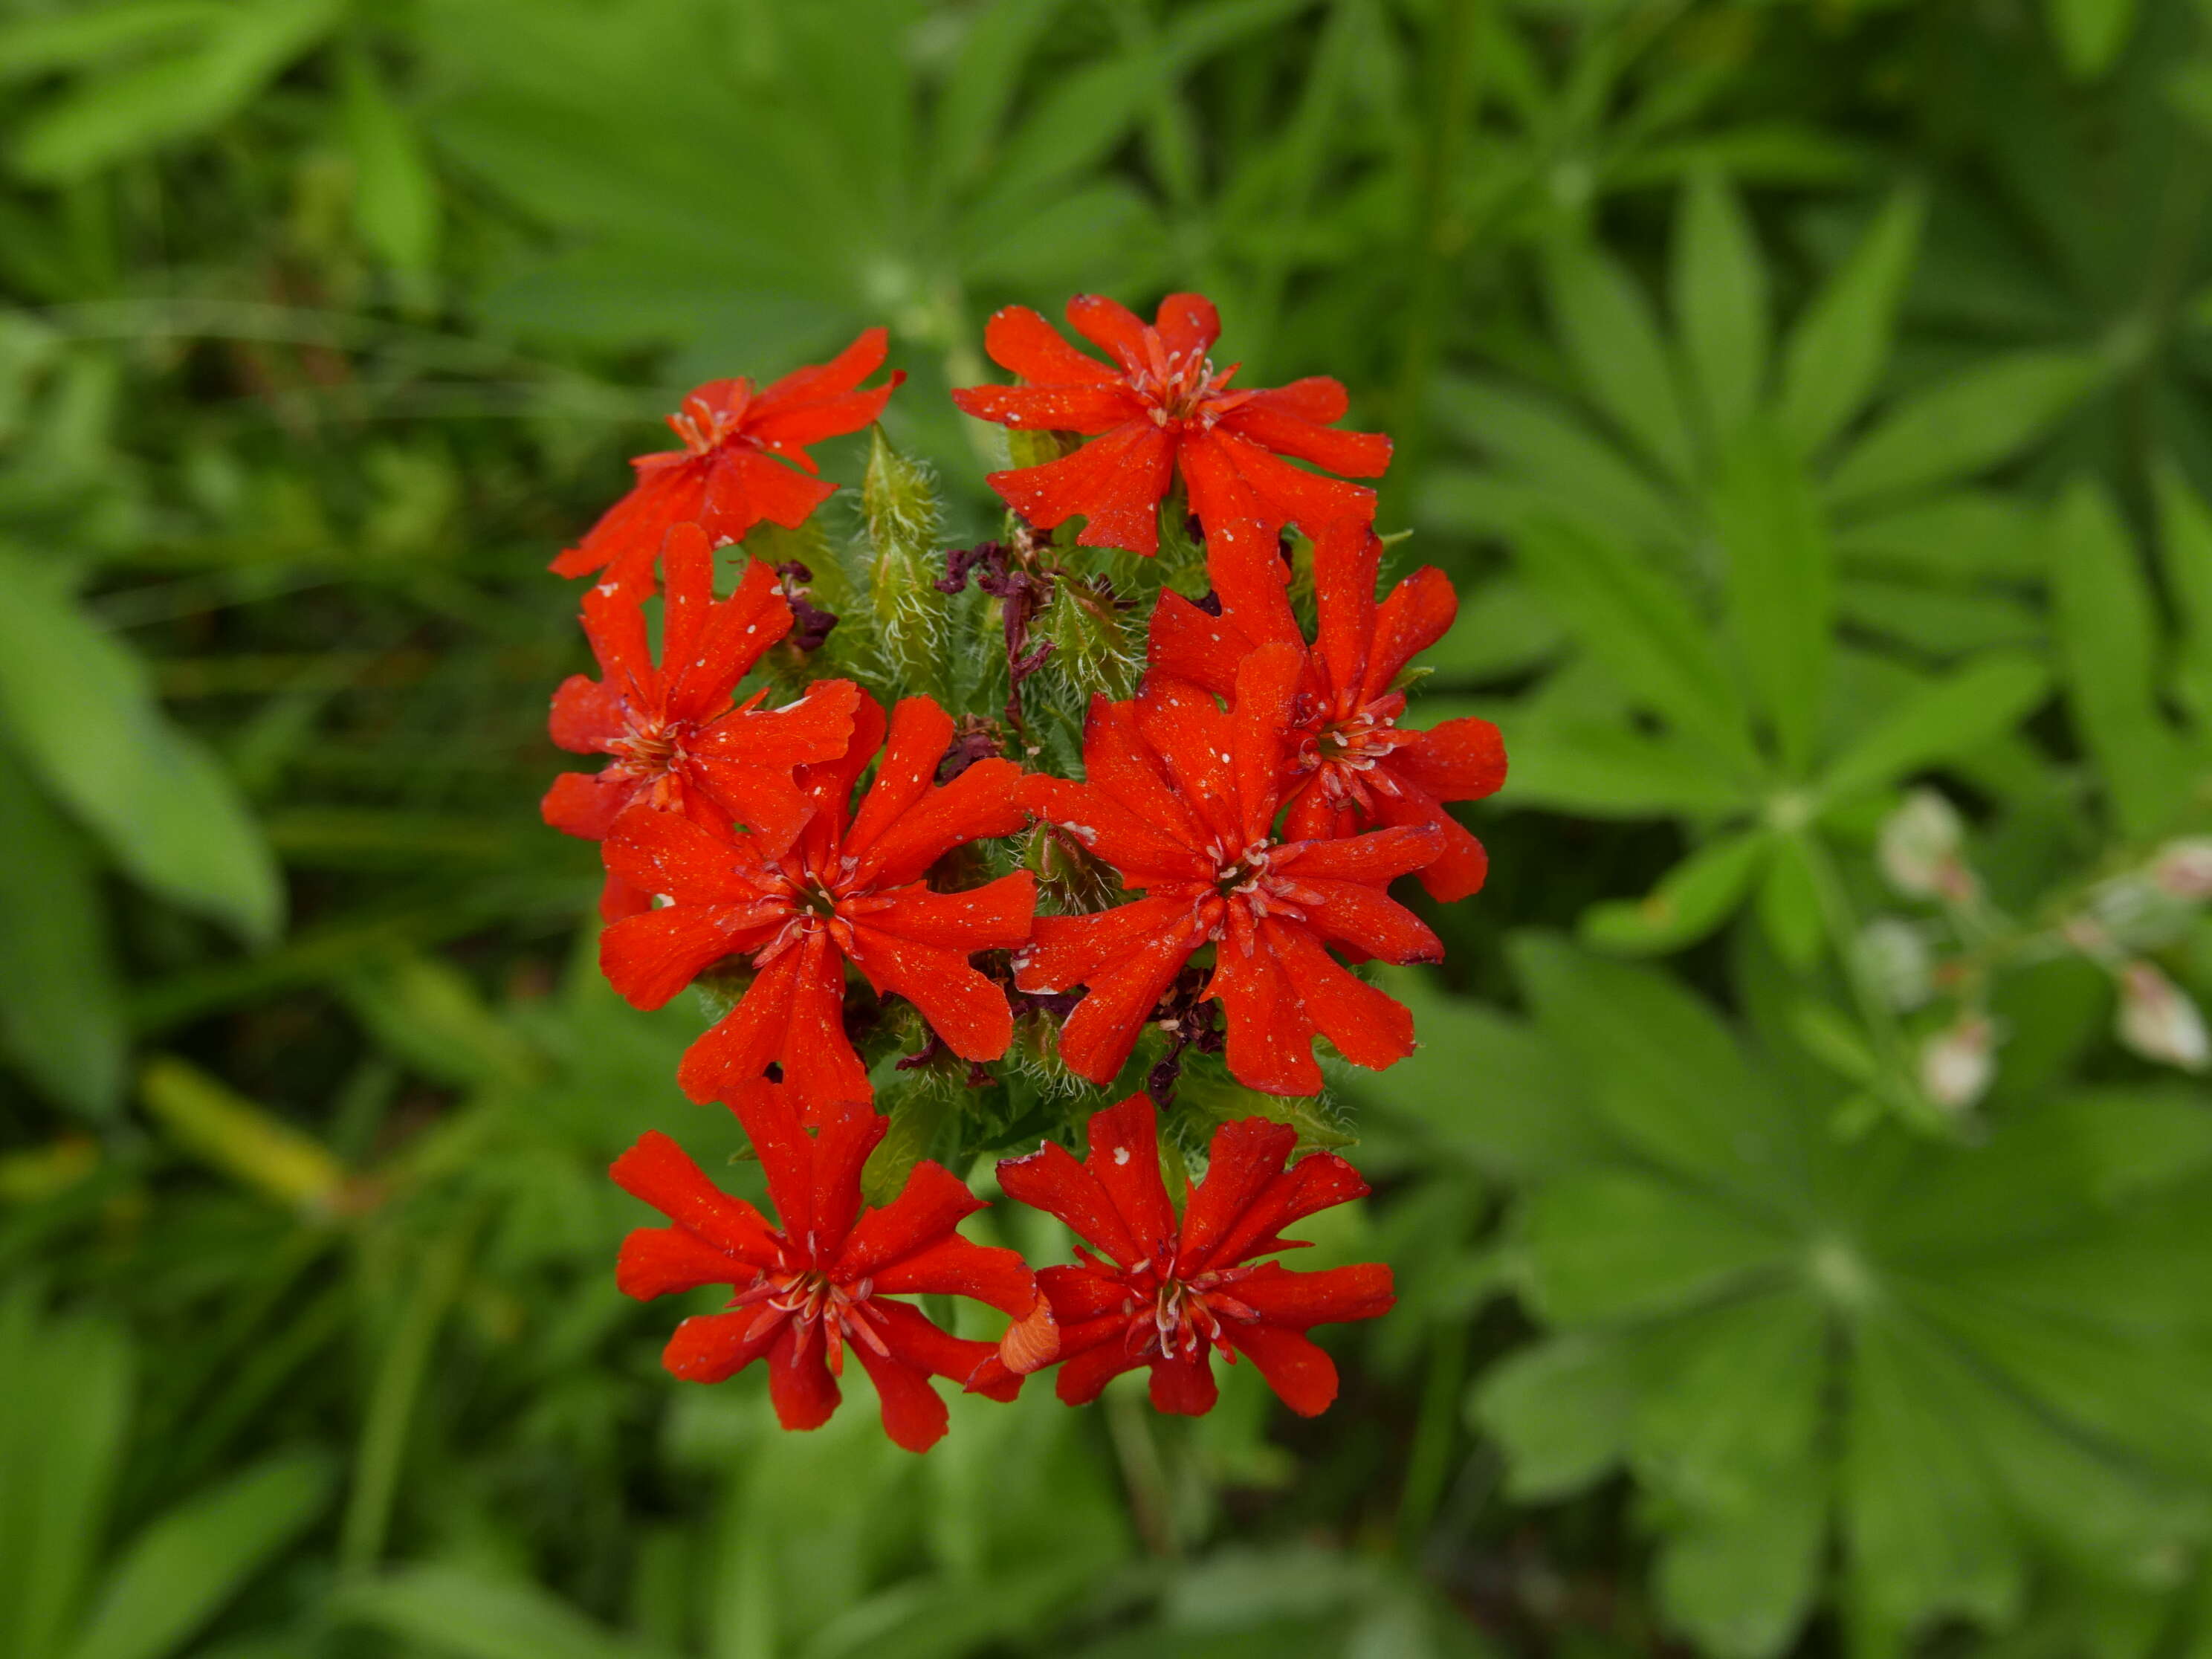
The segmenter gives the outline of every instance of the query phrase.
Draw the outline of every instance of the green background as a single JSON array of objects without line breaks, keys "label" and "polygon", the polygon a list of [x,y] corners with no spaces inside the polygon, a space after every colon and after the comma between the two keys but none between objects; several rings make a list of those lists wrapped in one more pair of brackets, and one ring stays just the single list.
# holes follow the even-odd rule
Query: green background
[{"label": "green background", "polygon": [[[2212,995],[2212,930],[2130,873],[2212,815],[2212,16],[2185,1],[1510,0],[135,0],[0,3],[0,1646],[13,1659],[932,1655],[2212,1655],[2212,1102],[2194,1076],[2115,1040],[2114,951]],[[1310,1224],[1322,1256],[1393,1262],[1398,1310],[1330,1337],[1346,1384],[1330,1415],[1294,1421],[1238,1366],[1208,1419],[1164,1421],[1120,1390],[1092,1410],[955,1401],[951,1437],[921,1461],[884,1443],[864,1396],[816,1435],[779,1435],[757,1375],[701,1390],[657,1369],[672,1310],[617,1296],[613,1250],[641,1214],[603,1170],[647,1127],[719,1158],[738,1139],[672,1084],[698,1010],[629,1011],[592,966],[593,850],[542,828],[546,696],[583,659],[570,588],[542,567],[615,493],[684,388],[714,374],[775,375],[884,322],[908,378],[886,426],[940,472],[955,541],[992,532],[993,434],[954,415],[992,308],[1097,289],[1144,306],[1174,287],[1215,298],[1246,385],[1331,373],[1398,445],[1381,516],[1463,594],[1415,714],[1496,718],[1514,765],[1504,794],[1464,814],[1492,850],[1490,889],[1439,915],[1448,966],[1385,981],[1417,1007],[1425,1048],[1387,1075],[1340,1075],[1376,1196]],[[1877,841],[1909,786],[1933,781],[1959,805],[1984,905],[1951,912],[1884,884]],[[1939,1104],[1915,1058],[1971,1000],[2003,1038],[1981,1100]],[[1861,942],[1884,916],[1968,975],[1900,992]],[[823,447],[825,475],[858,484],[860,438]],[[994,1212],[971,1231],[1051,1249]],[[2107,946],[2052,942],[2094,913]]]}]

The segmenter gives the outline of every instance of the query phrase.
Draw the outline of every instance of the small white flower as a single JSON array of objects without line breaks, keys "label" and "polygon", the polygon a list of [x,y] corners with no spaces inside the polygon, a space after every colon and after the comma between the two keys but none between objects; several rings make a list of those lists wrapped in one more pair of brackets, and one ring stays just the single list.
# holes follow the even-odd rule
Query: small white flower
[{"label": "small white flower", "polygon": [[1896,890],[1911,897],[1938,897],[1948,902],[1961,902],[1974,896],[1977,881],[1963,861],[1964,825],[1954,808],[1942,795],[1929,788],[1916,788],[1880,827],[1877,852],[1881,870]]},{"label": "small white flower", "polygon": [[1929,1036],[1920,1048],[1918,1072],[1922,1090],[1939,1106],[1955,1112],[1972,1105],[1988,1090],[1996,1072],[1996,1029],[1986,1014],[1964,1013],[1954,1024]]},{"label": "small white flower", "polygon": [[2148,1059],[2193,1072],[2203,1070],[2212,1060],[2212,1043],[2201,1010],[2160,969],[2147,961],[2136,960],[2120,970],[2117,1033],[2123,1044]]},{"label": "small white flower", "polygon": [[1899,917],[1881,917],[1868,924],[1858,937],[1857,948],[1861,963],[1893,1006],[1906,1011],[1923,1006],[1933,994],[1933,963],[1929,945],[1920,929]]},{"label": "small white flower", "polygon": [[2160,890],[2170,896],[2197,904],[2212,899],[2212,837],[2197,836],[2171,840],[2158,849],[2150,866],[2151,880]]}]

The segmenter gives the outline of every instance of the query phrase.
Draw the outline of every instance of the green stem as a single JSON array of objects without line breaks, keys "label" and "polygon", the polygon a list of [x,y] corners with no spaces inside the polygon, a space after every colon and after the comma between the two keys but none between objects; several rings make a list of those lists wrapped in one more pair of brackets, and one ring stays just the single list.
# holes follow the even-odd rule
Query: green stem
[{"label": "green stem", "polygon": [[1174,1560],[1182,1555],[1174,1522],[1172,1498],[1165,1467],[1146,1418],[1146,1408],[1135,1394],[1125,1387],[1108,1389],[1104,1402],[1109,1431],[1127,1493],[1133,1521],[1146,1550],[1156,1556]]},{"label": "green stem", "polygon": [[1396,1535],[1401,1553],[1414,1555],[1431,1525],[1447,1484],[1450,1454],[1456,1435],[1468,1365],[1470,1331],[1465,1322],[1454,1322],[1437,1331],[1431,1345],[1418,1419],[1396,1524]]}]

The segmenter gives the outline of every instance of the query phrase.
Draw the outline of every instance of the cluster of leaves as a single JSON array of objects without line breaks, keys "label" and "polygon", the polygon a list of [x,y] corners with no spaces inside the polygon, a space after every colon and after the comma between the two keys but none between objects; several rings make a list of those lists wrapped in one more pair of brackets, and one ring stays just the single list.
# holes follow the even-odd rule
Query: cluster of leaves
[{"label": "cluster of leaves", "polygon": [[[0,31],[0,1646],[36,1656],[545,1655],[1367,1652],[1946,1650],[2145,1659],[2212,1641],[2211,1109],[2182,1048],[2130,1053],[2118,973],[2067,925],[2212,825],[2210,19],[2194,0],[2063,0],[1970,8],[1381,0],[420,0],[413,6],[4,0]],[[805,362],[886,318],[910,376],[882,448],[824,447],[829,477],[1005,463],[941,394],[984,380],[980,324],[999,303],[1179,288],[1217,299],[1257,385],[1328,369],[1400,443],[1381,515],[1468,597],[1413,716],[1496,719],[1515,766],[1480,823],[1496,872],[1480,905],[1436,911],[1454,981],[1388,976],[1421,1021],[1423,1052],[1358,1091],[1372,1200],[1310,1254],[1392,1261],[1401,1308],[1339,1349],[1346,1393],[1325,1437],[1287,1426],[1241,1366],[1202,1423],[1152,1425],[1126,1400],[970,1413],[921,1468],[848,1413],[814,1437],[779,1437],[757,1387],[673,1394],[604,1269],[628,1215],[602,1172],[649,1114],[726,1157],[668,1081],[699,1014],[623,1008],[578,954],[596,863],[538,823],[544,690],[576,662],[570,597],[543,575],[688,385]],[[1004,595],[939,589],[942,550],[994,534],[994,503],[957,494],[893,523],[884,488],[768,558],[809,566],[842,672],[1002,705]],[[1978,904],[1913,909],[1940,1011],[1902,1007],[1867,929],[1896,921],[1881,830],[1932,787],[1953,802]],[[1141,616],[1070,584],[1039,622],[1030,738],[1068,771],[1085,691],[1124,689]],[[2190,908],[2125,939],[2180,996],[2212,998],[2212,930]],[[1969,1100],[1930,1087],[1924,1041],[1967,1007],[1989,1023],[1991,1073]],[[920,1157],[962,1079],[909,1070],[902,1154]],[[1200,588],[1193,548],[1108,581]]]}]

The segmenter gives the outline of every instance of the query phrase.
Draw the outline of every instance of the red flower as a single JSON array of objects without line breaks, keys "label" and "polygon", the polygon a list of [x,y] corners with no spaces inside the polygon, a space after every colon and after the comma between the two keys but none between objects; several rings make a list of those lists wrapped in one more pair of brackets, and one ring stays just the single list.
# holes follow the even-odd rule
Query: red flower
[{"label": "red flower", "polygon": [[[1382,544],[1365,522],[1346,520],[1325,527],[1316,538],[1315,559],[1320,627],[1294,702],[1288,741],[1287,837],[1322,839],[1390,825],[1434,825],[1443,835],[1442,851],[1419,878],[1434,898],[1450,902],[1478,891],[1487,871],[1480,842],[1443,810],[1443,802],[1483,799],[1504,783],[1507,760],[1497,726],[1480,718],[1455,718],[1425,732],[1399,727],[1407,699],[1395,684],[1407,662],[1449,629],[1458,605],[1448,577],[1425,567],[1400,582],[1379,605],[1374,596]],[[1209,542],[1209,565],[1222,613],[1212,617],[1173,591],[1163,591],[1151,625],[1149,681],[1186,680],[1222,696],[1233,691],[1238,664],[1260,643],[1279,641],[1305,646],[1285,595],[1273,542],[1232,532]]]},{"label": "red flower", "polygon": [[[582,619],[604,678],[570,677],[552,701],[551,736],[565,750],[612,755],[614,763],[596,774],[567,773],[558,777],[541,805],[546,823],[572,836],[603,841],[623,810],[639,799],[719,829],[742,821],[767,843],[789,843],[810,809],[791,777],[794,765],[834,759],[849,743],[860,690],[848,680],[817,682],[798,701],[775,711],[760,708],[765,690],[732,709],[731,693],[764,652],[787,632],[793,620],[771,571],[751,561],[736,592],[726,600],[713,599],[713,554],[703,531],[689,522],[670,527],[662,551],[667,589],[660,667],[653,659],[641,602],[650,588],[650,567],[630,567],[585,592]],[[645,909],[650,897],[611,874],[602,897],[602,915],[610,921]]]},{"label": "red flower", "polygon": [[1025,823],[1017,765],[1002,758],[977,761],[942,787],[931,781],[953,735],[953,721],[927,696],[898,703],[877,780],[855,814],[848,817],[853,785],[885,738],[885,717],[872,699],[860,696],[851,743],[841,758],[801,769],[797,781],[816,810],[790,844],[708,828],[678,814],[629,810],[605,842],[611,872],[669,904],[613,923],[602,938],[602,966],[617,989],[640,1008],[659,1007],[713,963],[744,957],[757,971],[740,1001],[684,1055],[678,1081],[695,1100],[725,1098],[774,1065],[811,1100],[868,1099],[870,1085],[842,1023],[846,962],[850,961],[878,992],[894,992],[914,1002],[954,1053],[974,1062],[999,1058],[1011,1039],[1012,1017],[1002,988],[968,965],[970,952],[1015,947],[1027,939],[1034,902],[1033,877],[1023,871],[964,892],[935,892],[921,878],[936,860],[971,840],[1010,834]]},{"label": "red flower", "polygon": [[[639,481],[580,540],[553,562],[551,569],[566,577],[586,574],[626,556],[651,553],[670,524],[696,521],[716,545],[740,539],[762,520],[796,529],[836,487],[811,475],[818,471],[805,446],[861,428],[876,420],[903,374],[894,373],[883,386],[863,392],[858,384],[883,363],[888,348],[885,329],[868,329],[830,364],[803,368],[757,392],[750,379],[719,380],[696,388],[668,422],[685,447],[635,459]],[[804,475],[775,457],[795,461]]]},{"label": "red flower", "polygon": [[1031,804],[1148,896],[1103,913],[1036,919],[1033,942],[1015,955],[1016,986],[1025,993],[1090,988],[1062,1029],[1060,1054],[1072,1071],[1104,1086],[1127,1060],[1141,1026],[1187,960],[1209,943],[1218,947],[1206,996],[1219,999],[1228,1016],[1227,1063],[1247,1085],[1281,1094],[1316,1094],[1323,1083],[1310,1047],[1319,1033],[1356,1064],[1383,1068],[1413,1050],[1412,1018],[1402,1006],[1351,975],[1322,948],[1330,940],[1392,962],[1437,959],[1442,947],[1429,928],[1386,895],[1387,883],[1434,860],[1443,836],[1434,826],[1395,827],[1339,841],[1285,841],[1275,838],[1286,729],[1304,653],[1287,643],[1267,643],[1249,653],[1237,672],[1232,712],[1222,713],[1211,695],[1178,681],[1127,703],[1093,699],[1085,733],[1086,784],[1042,777],[1030,779]]},{"label": "red flower", "polygon": [[1346,411],[1346,391],[1335,380],[1313,376],[1278,389],[1229,391],[1236,367],[1217,373],[1206,354],[1220,332],[1213,304],[1199,295],[1173,294],[1162,301],[1152,326],[1111,299],[1079,295],[1066,307],[1069,324],[1115,359],[1112,369],[1071,347],[1037,313],[1015,306],[995,313],[986,328],[988,355],[1027,384],[954,390],[953,399],[969,415],[1018,429],[1059,429],[1102,436],[1072,454],[1043,465],[990,474],[987,482],[1031,524],[1051,527],[1079,513],[1087,518],[1079,544],[1157,554],[1158,506],[1180,470],[1190,507],[1209,531],[1233,520],[1252,521],[1271,536],[1291,521],[1310,529],[1343,515],[1372,519],[1374,491],[1304,471],[1279,459],[1285,454],[1354,477],[1382,475],[1392,448],[1387,436],[1328,429]]},{"label": "red flower", "polygon": [[[1014,1250],[978,1246],[957,1234],[957,1223],[985,1205],[938,1164],[918,1163],[896,1201],[879,1210],[861,1208],[860,1170],[889,1123],[863,1103],[842,1104],[825,1113],[818,1138],[809,1136],[785,1088],[757,1081],[738,1091],[733,1105],[762,1160],[779,1224],[774,1228],[756,1207],[717,1188],[671,1138],[650,1132],[611,1166],[617,1184],[669,1217],[674,1226],[635,1230],[624,1241],[617,1270],[620,1290],[640,1300],[718,1284],[734,1289],[730,1311],[688,1318],[677,1328],[662,1356],[667,1370],[683,1379],[714,1383],[766,1358],[773,1405],[786,1429],[813,1429],[827,1420],[839,1402],[844,1354],[849,1346],[877,1387],[885,1432],[907,1450],[923,1452],[945,1434],[949,1413],[927,1377],[946,1376],[964,1385],[999,1354],[996,1345],[953,1337],[894,1293],[956,1295],[982,1302],[1024,1320],[1039,1305],[1035,1278]],[[980,1389],[1011,1400],[1020,1381],[994,1364]]]},{"label": "red flower", "polygon": [[1206,1176],[1193,1189],[1179,1224],[1160,1176],[1152,1104],[1141,1094],[1092,1116],[1084,1164],[1053,1143],[997,1167],[1006,1195],[1060,1218],[1098,1252],[1077,1249],[1083,1265],[1045,1268],[1036,1275],[1058,1328],[1058,1396],[1070,1406],[1090,1402],[1115,1375],[1147,1364],[1153,1404],[1160,1411],[1200,1416],[1218,1398],[1210,1356],[1218,1346],[1231,1364],[1239,1353],[1250,1359],[1279,1397],[1301,1416],[1316,1416],[1334,1400],[1339,1384],[1333,1361],[1303,1334],[1316,1324],[1377,1318],[1394,1305],[1391,1269],[1370,1263],[1300,1273],[1255,1258],[1303,1246],[1279,1234],[1303,1217],[1364,1194],[1369,1189],[1352,1166],[1331,1153],[1315,1153],[1286,1168],[1297,1137],[1291,1128],[1255,1117],[1225,1125],[1214,1134]]}]

